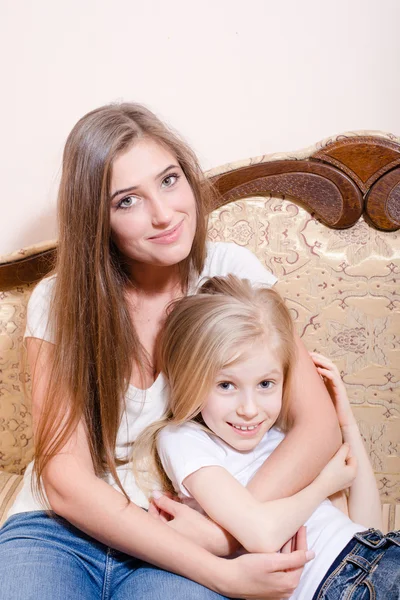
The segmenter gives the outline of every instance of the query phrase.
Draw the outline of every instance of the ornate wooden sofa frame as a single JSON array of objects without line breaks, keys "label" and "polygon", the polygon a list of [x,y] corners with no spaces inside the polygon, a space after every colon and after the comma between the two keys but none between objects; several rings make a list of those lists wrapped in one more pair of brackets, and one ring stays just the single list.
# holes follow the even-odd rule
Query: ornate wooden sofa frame
[{"label": "ornate wooden sofa frame", "polygon": [[[354,410],[374,467],[382,499],[385,529],[400,528],[400,400],[399,396],[400,338],[399,282],[400,262],[400,140],[394,136],[375,132],[357,132],[331,138],[299,152],[264,156],[214,169],[209,174],[222,196],[210,215],[209,236],[211,240],[233,241],[251,249],[279,279],[278,288],[285,298],[307,347],[325,353],[337,363],[347,386]],[[20,357],[27,300],[35,283],[53,267],[57,244],[51,242],[0,259],[0,520],[4,517],[21,483],[21,474],[34,453],[29,401],[24,392],[24,383],[29,383],[29,374],[21,366]]]}]

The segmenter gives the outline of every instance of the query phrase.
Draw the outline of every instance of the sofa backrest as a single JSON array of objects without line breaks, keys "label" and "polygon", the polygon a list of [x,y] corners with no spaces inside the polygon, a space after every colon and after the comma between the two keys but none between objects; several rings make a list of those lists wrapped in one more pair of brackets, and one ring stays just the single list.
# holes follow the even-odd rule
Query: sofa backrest
[{"label": "sofa backrest", "polygon": [[[232,241],[251,249],[278,278],[278,287],[293,315],[298,331],[309,350],[317,350],[332,358],[338,366],[347,387],[353,408],[372,461],[383,503],[394,504],[400,502],[400,242],[400,140],[390,135],[363,132],[338,136],[296,153],[267,156],[221,167],[209,173],[221,195],[219,204],[211,214],[209,222],[209,240]],[[56,251],[55,242],[0,258],[0,405],[0,468],[11,473],[21,473],[33,456],[33,445],[30,403],[24,387],[29,385],[29,372],[21,361],[21,354],[27,301],[36,281],[52,267]]]}]

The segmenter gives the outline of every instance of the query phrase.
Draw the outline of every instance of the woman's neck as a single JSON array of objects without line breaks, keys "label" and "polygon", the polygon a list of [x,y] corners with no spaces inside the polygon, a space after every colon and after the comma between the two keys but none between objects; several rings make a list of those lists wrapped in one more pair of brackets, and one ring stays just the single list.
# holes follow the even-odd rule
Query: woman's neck
[{"label": "woman's neck", "polygon": [[144,296],[148,296],[169,295],[174,294],[182,289],[178,264],[169,267],[149,265],[141,263],[133,265],[130,270],[131,276],[131,280],[135,288],[137,295]]}]

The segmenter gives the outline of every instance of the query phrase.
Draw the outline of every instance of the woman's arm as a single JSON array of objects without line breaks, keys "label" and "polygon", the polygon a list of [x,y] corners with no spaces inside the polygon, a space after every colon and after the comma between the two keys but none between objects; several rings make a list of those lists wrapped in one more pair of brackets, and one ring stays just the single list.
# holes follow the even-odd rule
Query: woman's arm
[{"label": "woman's arm", "polygon": [[[132,503],[128,503],[123,495],[95,475],[84,427],[81,423],[63,448],[46,466],[43,477],[46,494],[52,509],[80,529],[104,544],[196,581],[222,594],[232,597],[275,598],[284,596],[293,589],[298,580],[291,574],[285,577],[284,569],[296,569],[309,560],[304,550],[283,557],[277,561],[275,557],[250,555],[233,560],[224,560],[213,555],[161,522],[153,518],[144,510]],[[33,376],[32,387],[32,400],[35,424],[42,409],[44,396],[51,369],[51,344],[30,337],[27,342],[28,358]]]},{"label": "woman's arm", "polygon": [[337,367],[328,359],[321,354],[311,353],[312,358],[320,374],[324,379],[336,410],[343,437],[343,441],[349,444],[351,453],[357,460],[357,474],[349,490],[348,511],[350,518],[357,523],[369,527],[382,528],[382,513],[380,499],[373,470],[350,405],[346,390]]},{"label": "woman's arm", "polygon": [[348,486],[355,476],[355,464],[351,460],[346,464],[348,445],[343,445],[334,457],[311,484],[293,496],[263,503],[256,500],[249,490],[241,485],[227,470],[219,466],[204,466],[186,477],[183,483],[185,487],[201,506],[208,516],[229,532],[250,552],[277,552],[301,527],[320,503],[329,495]]},{"label": "woman's arm", "polygon": [[302,489],[314,480],[323,467],[335,453],[341,444],[341,436],[334,408],[327,391],[302,341],[296,335],[297,353],[297,360],[294,372],[291,402],[291,413],[294,419],[294,424],[283,441],[264,463],[247,487],[258,500],[265,501],[290,496]]}]

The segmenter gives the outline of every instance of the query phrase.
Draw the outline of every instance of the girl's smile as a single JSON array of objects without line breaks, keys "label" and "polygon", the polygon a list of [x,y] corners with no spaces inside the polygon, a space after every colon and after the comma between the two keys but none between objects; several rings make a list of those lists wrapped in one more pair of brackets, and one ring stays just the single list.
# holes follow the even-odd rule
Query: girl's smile
[{"label": "girl's smile", "polygon": [[205,408],[201,412],[204,422],[213,432],[231,446],[241,451],[249,451],[256,447],[266,432],[272,427],[279,415],[282,403],[283,372],[281,362],[276,354],[269,346],[267,342],[263,341],[256,344],[238,360],[221,370],[218,374],[215,382],[207,397]]},{"label": "girl's smile", "polygon": [[264,421],[262,421],[258,423],[253,425],[248,425],[238,424],[228,423],[236,432],[238,434],[246,437],[250,437],[258,432],[263,422]]}]

